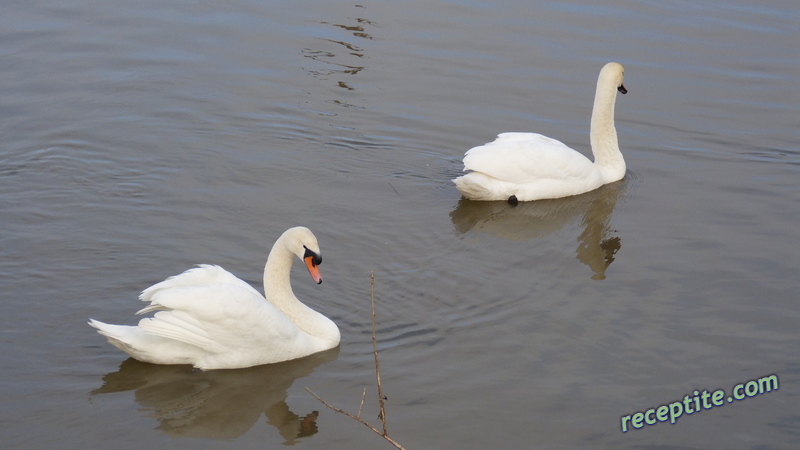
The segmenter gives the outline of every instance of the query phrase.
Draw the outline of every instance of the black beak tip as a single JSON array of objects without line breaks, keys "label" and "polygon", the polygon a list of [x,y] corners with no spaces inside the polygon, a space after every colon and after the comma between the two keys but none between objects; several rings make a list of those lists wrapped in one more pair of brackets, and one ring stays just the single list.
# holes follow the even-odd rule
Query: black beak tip
[{"label": "black beak tip", "polygon": [[618,91],[622,94],[626,94],[628,92],[624,85],[620,85],[618,88]]}]

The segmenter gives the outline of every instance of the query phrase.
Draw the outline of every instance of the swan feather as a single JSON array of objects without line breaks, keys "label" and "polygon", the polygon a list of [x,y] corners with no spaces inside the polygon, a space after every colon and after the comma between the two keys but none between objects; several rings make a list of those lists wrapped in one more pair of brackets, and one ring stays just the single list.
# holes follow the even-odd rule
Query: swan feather
[{"label": "swan feather", "polygon": [[[339,344],[339,331],[335,324],[323,315],[300,303],[291,291],[288,270],[294,255],[300,257],[312,247],[315,254],[319,252],[316,240],[307,228],[297,227],[285,232],[273,247],[265,267],[265,282],[266,298],[244,281],[216,265],[201,265],[169,278],[144,290],[139,298],[150,304],[136,313],[141,314],[155,312],[154,316],[141,319],[137,326],[112,325],[91,319],[89,324],[114,345],[136,359],[157,364],[191,364],[202,369],[237,368],[289,360],[332,348]],[[268,278],[273,281],[273,286],[267,283]]]}]

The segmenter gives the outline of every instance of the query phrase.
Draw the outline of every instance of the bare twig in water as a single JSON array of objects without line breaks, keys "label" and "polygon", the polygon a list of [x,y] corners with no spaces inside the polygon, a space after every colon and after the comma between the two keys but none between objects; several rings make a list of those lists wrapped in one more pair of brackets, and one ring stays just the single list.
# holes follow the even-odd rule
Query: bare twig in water
[{"label": "bare twig in water", "polygon": [[386,417],[384,403],[384,397],[382,393],[382,389],[378,356],[376,336],[376,319],[374,295],[374,270],[371,273],[371,294],[372,316],[372,339],[374,354],[376,374],[377,391],[380,410],[380,417],[383,427],[383,436],[387,436],[387,432]]},{"label": "bare twig in water", "polygon": [[404,447],[389,437],[387,433],[386,416],[384,402],[385,398],[382,393],[378,356],[376,334],[376,319],[374,293],[374,270],[371,274],[371,292],[372,314],[372,338],[375,363],[377,388],[380,411],[379,416],[382,422],[382,432],[361,418],[361,414],[366,393],[366,388],[364,389],[358,412],[355,416],[339,408],[333,407],[307,387],[305,389],[327,407],[336,412],[341,413],[363,424],[392,444],[399,449],[404,450]]},{"label": "bare twig in water", "polygon": [[377,429],[359,417],[357,417],[339,408],[334,407],[328,403],[308,388],[306,386],[306,389],[310,394],[316,398],[326,406],[336,412],[341,413],[361,423],[366,426],[392,444],[399,449],[406,450],[401,445],[388,436],[382,434],[380,430]]},{"label": "bare twig in water", "polygon": [[358,413],[357,417],[360,418],[364,403],[366,392],[366,386],[363,391]]}]

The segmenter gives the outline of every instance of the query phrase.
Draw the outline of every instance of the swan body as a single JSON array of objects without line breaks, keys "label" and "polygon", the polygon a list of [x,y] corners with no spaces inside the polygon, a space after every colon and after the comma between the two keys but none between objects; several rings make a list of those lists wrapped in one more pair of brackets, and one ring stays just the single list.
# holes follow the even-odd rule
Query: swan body
[{"label": "swan body", "polygon": [[619,149],[614,120],[614,109],[617,92],[627,93],[623,83],[623,66],[613,62],[605,65],[599,74],[590,128],[590,140],[595,162],[557,140],[535,133],[501,133],[495,141],[468,150],[463,160],[465,171],[472,171],[453,180],[461,194],[469,200],[507,200],[511,202],[558,198],[584,193],[623,178],[626,170],[625,161]]},{"label": "swan body", "polygon": [[202,265],[149,287],[142,292],[139,299],[150,304],[136,314],[143,314],[156,311],[153,317],[142,318],[136,326],[113,325],[90,319],[90,324],[113,345],[137,360],[157,364],[190,364],[199,369],[233,369],[291,360],[336,347],[340,340],[340,332],[334,322],[300,302],[291,290],[290,270],[294,255],[305,261],[314,282],[323,282],[318,267],[321,261],[318,243],[311,231],[303,227],[295,227],[284,232],[274,245],[268,257],[264,273],[265,297],[244,281],[216,265]]}]

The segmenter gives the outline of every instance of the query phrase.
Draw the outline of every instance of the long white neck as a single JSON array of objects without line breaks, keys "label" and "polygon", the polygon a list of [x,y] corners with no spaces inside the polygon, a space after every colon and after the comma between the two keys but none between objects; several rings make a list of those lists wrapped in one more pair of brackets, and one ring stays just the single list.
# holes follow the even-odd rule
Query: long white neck
[{"label": "long white neck", "polygon": [[609,85],[601,77],[598,81],[590,127],[590,141],[596,164],[603,174],[607,182],[618,180],[625,176],[626,165],[624,159],[620,151],[614,121],[614,111],[617,92],[617,86]]},{"label": "long white neck", "polygon": [[267,259],[263,278],[265,294],[265,298],[283,313],[299,328],[310,335],[327,340],[335,340],[338,344],[339,336],[338,327],[328,318],[305,305],[297,299],[292,290],[290,279],[291,266],[296,255],[287,248],[283,235],[275,243]]},{"label": "long white neck", "polygon": [[263,280],[264,284],[265,296],[268,301],[283,311],[285,305],[291,305],[299,302],[292,292],[290,278],[291,266],[295,255],[287,249],[282,239],[278,239],[270,252],[265,266]]}]

